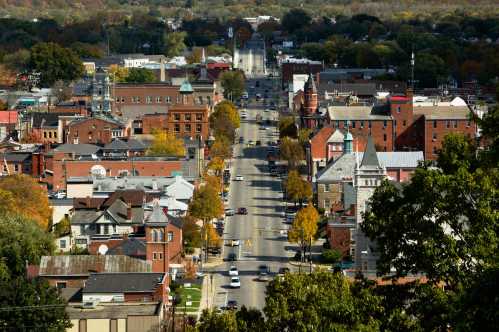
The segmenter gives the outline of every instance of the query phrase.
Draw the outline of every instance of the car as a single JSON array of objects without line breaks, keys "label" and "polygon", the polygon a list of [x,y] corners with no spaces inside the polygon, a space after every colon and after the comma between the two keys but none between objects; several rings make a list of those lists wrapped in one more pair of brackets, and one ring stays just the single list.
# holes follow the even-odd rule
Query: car
[{"label": "car", "polygon": [[242,175],[238,175],[235,177],[235,181],[244,181],[244,177]]},{"label": "car", "polygon": [[237,257],[236,253],[229,253],[227,257],[227,260],[230,261],[237,261]]},{"label": "car", "polygon": [[258,93],[257,92],[256,97],[257,100],[261,98],[262,97],[260,93]]},{"label": "car", "polygon": [[233,247],[235,246],[239,246],[240,245],[240,241],[237,239],[233,239],[229,241],[229,245]]},{"label": "car", "polygon": [[236,300],[229,300],[227,303],[226,309],[227,308],[229,310],[237,310],[238,308],[238,304]]},{"label": "car", "polygon": [[259,140],[257,140],[255,144],[257,146],[261,146],[261,141]]},{"label": "car", "polygon": [[278,274],[281,275],[285,275],[285,274],[290,272],[290,269],[286,267],[282,267],[280,268],[279,269]]},{"label": "car", "polygon": [[241,97],[243,99],[248,99],[249,97],[248,92],[244,92]]},{"label": "car", "polygon": [[239,277],[235,276],[236,277],[232,277],[230,283],[230,287],[233,288],[239,288],[241,287],[241,283]]},{"label": "car", "polygon": [[238,276],[238,271],[237,267],[233,265],[233,266],[230,267],[228,272],[229,276]]},{"label": "car", "polygon": [[270,110],[275,110],[278,108],[274,105],[271,105],[270,108]]},{"label": "car", "polygon": [[225,210],[225,215],[227,216],[231,216],[235,215],[235,213],[234,209],[228,208],[226,209]]},{"label": "car", "polygon": [[239,142],[240,144],[244,143],[244,137],[239,137]]},{"label": "car", "polygon": [[249,146],[254,146],[255,144],[255,142],[251,140],[249,140],[248,143]]},{"label": "car", "polygon": [[258,276],[257,280],[262,282],[266,282],[270,280],[270,278],[267,272],[260,272]]},{"label": "car", "polygon": [[265,126],[261,126],[260,125],[259,130],[264,130],[267,128]]},{"label": "car", "polygon": [[258,268],[260,273],[265,272],[265,273],[269,273],[270,271],[269,267],[267,265],[263,264],[258,266],[260,267]]},{"label": "car", "polygon": [[238,207],[237,213],[241,215],[247,215],[248,213],[247,209],[244,207],[240,207],[239,209]]},{"label": "car", "polygon": [[62,199],[66,198],[66,192],[64,190],[60,190],[54,194],[54,198],[58,199]]}]

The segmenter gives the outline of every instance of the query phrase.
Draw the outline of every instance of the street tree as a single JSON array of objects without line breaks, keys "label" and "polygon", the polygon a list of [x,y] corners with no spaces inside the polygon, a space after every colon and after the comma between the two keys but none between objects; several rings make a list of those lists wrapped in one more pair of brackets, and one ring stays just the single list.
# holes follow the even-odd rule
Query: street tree
[{"label": "street tree", "polygon": [[305,158],[305,154],[302,145],[296,140],[285,137],[281,140],[280,149],[280,157],[288,162],[288,168],[292,169],[296,168],[297,164]]},{"label": "street tree", "polygon": [[240,117],[237,109],[235,105],[231,102],[227,100],[224,100],[216,105],[213,113],[210,117],[210,124],[213,124],[212,125],[218,120],[218,116],[222,114],[227,114],[227,115],[229,119],[232,123],[234,128],[236,128],[236,129],[240,127]]},{"label": "street tree", "polygon": [[212,157],[207,166],[207,169],[213,171],[217,177],[221,175],[224,168],[224,160],[217,156],[213,157]]},{"label": "street tree", "polygon": [[221,74],[220,77],[221,84],[224,89],[224,97],[230,100],[238,100],[242,95],[245,89],[245,81],[244,77],[243,72],[235,70],[237,71],[226,71]]},{"label": "street tree", "polygon": [[295,204],[299,202],[301,206],[303,202],[312,199],[312,188],[310,183],[302,179],[297,170],[291,170],[288,174],[285,185],[287,197],[292,200]]},{"label": "street tree", "polygon": [[127,75],[124,79],[124,82],[129,83],[152,83],[156,81],[156,78],[154,74],[150,69],[144,68],[130,68]]},{"label": "street tree", "polygon": [[222,245],[222,240],[219,235],[215,229],[212,224],[208,223],[206,227],[207,227],[207,231],[208,245],[209,248],[220,248]]},{"label": "street tree", "polygon": [[71,81],[82,76],[84,72],[83,64],[76,53],[69,49],[62,47],[55,43],[39,43],[31,48],[31,52],[29,65],[29,69],[40,73],[40,78],[42,86],[50,86],[57,80]]},{"label": "street tree", "polygon": [[298,211],[292,224],[291,228],[289,229],[288,236],[290,242],[299,244],[301,249],[301,257],[304,257],[305,250],[307,246],[311,247],[312,240],[316,238],[318,227],[318,222],[320,218],[318,212],[312,204],[311,204],[306,207]]},{"label": "street tree", "polygon": [[154,139],[151,145],[148,149],[146,153],[149,156],[170,156],[181,157],[185,155],[185,147],[183,141],[175,136],[173,133],[166,131],[155,131],[153,135],[154,135]]},{"label": "street tree", "polygon": [[44,230],[48,230],[50,225],[52,214],[52,210],[49,205],[47,193],[41,186],[30,177],[23,175],[11,175],[0,178],[0,213],[5,214],[19,215],[34,221]]},{"label": "street tree", "polygon": [[186,36],[187,36],[186,32],[183,31],[179,32],[169,32],[164,34],[163,38],[165,46],[165,55],[168,57],[173,57],[181,55],[186,48],[185,41]]},{"label": "street tree", "polygon": [[72,96],[73,90],[71,85],[61,80],[57,80],[52,87],[52,92],[56,98],[58,102],[62,102],[70,100]]},{"label": "street tree", "polygon": [[202,313],[200,318],[199,323],[195,329],[199,332],[238,332],[236,317],[234,312],[230,310],[225,311],[222,313],[218,313],[212,310],[205,309]]},{"label": "street tree", "polygon": [[295,122],[295,118],[292,116],[284,116],[279,119],[278,130],[279,128],[279,134],[280,138],[288,137],[293,138],[297,138],[298,136],[298,130]]},{"label": "street tree", "polygon": [[220,176],[212,175],[205,174],[203,178],[204,178],[205,184],[213,188],[219,193],[222,191],[221,183],[221,179]]},{"label": "street tree", "polygon": [[219,136],[210,148],[210,157],[213,158],[218,158],[222,160],[226,160],[232,156],[232,147],[230,142],[229,139],[224,136]]},{"label": "street tree", "polygon": [[202,246],[201,229],[196,223],[197,219],[192,216],[188,215],[188,216],[183,217],[182,230],[182,237],[186,243],[186,247],[193,248],[199,248]]}]

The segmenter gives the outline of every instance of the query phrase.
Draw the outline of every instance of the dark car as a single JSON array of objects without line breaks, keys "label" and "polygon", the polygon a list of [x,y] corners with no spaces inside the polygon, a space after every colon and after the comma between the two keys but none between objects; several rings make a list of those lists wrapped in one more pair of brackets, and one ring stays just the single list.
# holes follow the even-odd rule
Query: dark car
[{"label": "dark car", "polygon": [[225,307],[229,310],[237,310],[238,308],[238,304],[236,300],[229,300],[227,303],[227,307]]},{"label": "dark car", "polygon": [[244,207],[240,207],[239,209],[238,207],[237,213],[241,215],[247,215],[248,213],[247,209]]},{"label": "dark car", "polygon": [[279,275],[283,275],[290,272],[290,269],[286,267],[281,267],[278,272]]},{"label": "dark car", "polygon": [[259,140],[256,141],[256,146],[261,146],[261,141]]},{"label": "dark car", "polygon": [[229,253],[227,257],[227,260],[230,261],[237,261],[237,255],[234,253]]},{"label": "dark car", "polygon": [[259,273],[269,273],[270,271],[269,267],[267,265],[263,264],[264,265],[259,265]]},{"label": "dark car", "polygon": [[239,142],[240,144],[244,143],[244,137],[239,137]]}]

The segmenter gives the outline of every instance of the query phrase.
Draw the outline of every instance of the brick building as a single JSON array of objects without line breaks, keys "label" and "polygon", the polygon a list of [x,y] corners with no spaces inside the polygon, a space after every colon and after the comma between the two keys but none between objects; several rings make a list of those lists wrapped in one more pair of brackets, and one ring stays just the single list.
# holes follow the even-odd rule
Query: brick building
[{"label": "brick building", "polygon": [[316,75],[321,72],[324,68],[322,62],[318,61],[314,61],[306,59],[289,59],[281,63],[281,80],[282,88],[287,88],[289,83],[293,81],[293,75],[298,74],[309,74]]},{"label": "brick building", "polygon": [[193,104],[192,98],[183,98],[178,86],[171,85],[167,83],[143,83],[139,84],[133,83],[119,83],[114,86],[114,94],[113,111],[119,113],[122,107],[133,105],[137,106],[144,105],[158,105],[171,106],[178,105]]},{"label": "brick building", "polygon": [[108,144],[114,139],[128,137],[129,135],[129,130],[126,125],[118,121],[108,117],[100,117],[84,118],[72,121],[67,124],[67,129],[65,141],[74,144]]}]

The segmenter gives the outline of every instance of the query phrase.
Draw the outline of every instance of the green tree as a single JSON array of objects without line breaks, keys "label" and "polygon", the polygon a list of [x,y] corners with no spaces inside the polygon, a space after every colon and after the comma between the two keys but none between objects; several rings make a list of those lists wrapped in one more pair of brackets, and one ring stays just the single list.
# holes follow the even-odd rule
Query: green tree
[{"label": "green tree", "polygon": [[290,169],[294,169],[300,161],[304,160],[305,156],[304,151],[302,146],[298,141],[285,137],[281,140],[280,147],[280,156],[288,162],[288,166]]},{"label": "green tree", "polygon": [[243,306],[236,313],[237,328],[238,332],[243,332],[264,331],[265,329],[265,322],[262,314],[260,310],[254,309],[249,309]]},{"label": "green tree", "polygon": [[302,259],[306,248],[312,244],[312,240],[316,238],[318,227],[319,215],[316,209],[311,204],[304,208],[299,210],[296,215],[291,227],[288,232],[288,238],[290,242],[299,244],[301,249]]},{"label": "green tree", "polygon": [[66,82],[59,80],[57,81],[56,81],[52,87],[52,92],[56,98],[58,102],[62,102],[67,101],[71,99],[73,90],[71,85]]},{"label": "green tree", "polygon": [[235,71],[226,71],[221,74],[220,77],[221,84],[224,90],[224,97],[232,101],[240,99],[245,89],[245,81],[244,76],[242,72],[237,70]]},{"label": "green tree", "polygon": [[279,119],[278,130],[279,128],[279,134],[281,138],[288,137],[293,138],[297,138],[298,136],[298,132],[294,117],[290,116],[284,116]]},{"label": "green tree", "polygon": [[287,32],[292,33],[296,32],[298,30],[305,28],[309,26],[311,22],[311,17],[308,13],[301,9],[292,9],[284,15],[282,19],[282,26]]},{"label": "green tree", "polygon": [[55,43],[39,43],[31,48],[31,53],[29,65],[30,69],[40,73],[41,84],[44,86],[51,86],[56,80],[71,81],[82,76],[84,71],[83,65],[80,59],[72,50],[62,47]]},{"label": "green tree", "polygon": [[29,50],[24,49],[20,49],[15,52],[5,55],[3,59],[3,63],[7,66],[8,69],[19,72],[29,69],[30,61],[31,54]]},{"label": "green tree", "polygon": [[172,57],[181,55],[186,48],[185,41],[186,36],[187,36],[186,32],[182,31],[183,32],[169,32],[164,34],[163,38],[165,46],[165,55],[168,57]]},{"label": "green tree", "polygon": [[237,109],[233,103],[229,101],[223,101],[216,105],[214,111],[210,116],[209,120],[211,129],[212,129],[216,138],[225,137],[231,142],[233,142],[235,137],[235,129],[240,128],[240,118]]},{"label": "green tree", "polygon": [[212,310],[208,310],[204,309],[202,313],[199,323],[197,327],[197,331],[202,332],[238,332],[238,328],[235,313],[229,310],[222,313],[218,313]]},{"label": "green tree", "polygon": [[[496,167],[499,163],[499,129],[497,124],[499,123],[499,105],[490,109],[478,123],[482,131],[482,143],[487,144],[487,149],[483,152],[481,156],[485,164],[490,167]],[[496,88],[496,99],[499,100],[499,84]]]},{"label": "green tree", "polygon": [[183,141],[175,136],[174,134],[166,131],[157,131],[153,133],[154,139],[147,151],[146,154],[150,156],[173,156],[180,157],[185,156],[185,147]]},{"label": "green tree", "polygon": [[124,79],[124,81],[128,83],[152,83],[156,81],[156,78],[154,74],[151,70],[144,68],[131,68],[128,70],[128,74]]},{"label": "green tree", "polygon": [[445,136],[442,144],[442,148],[438,155],[437,164],[446,174],[454,174],[461,168],[467,169],[471,168],[475,169],[477,167],[476,152],[476,148],[472,141],[462,134],[450,133]]},{"label": "green tree", "polygon": [[339,250],[333,249],[325,249],[322,253],[322,259],[326,262],[332,264],[338,263],[342,258],[343,255],[342,254]]},{"label": "green tree", "polygon": [[372,291],[368,288],[357,289],[345,278],[340,274],[321,271],[308,274],[287,274],[282,278],[276,278],[268,285],[266,293],[266,302],[264,310],[266,318],[267,331],[295,331],[299,332],[314,331],[379,331],[380,323],[377,318],[382,313],[381,298],[372,294]]}]

